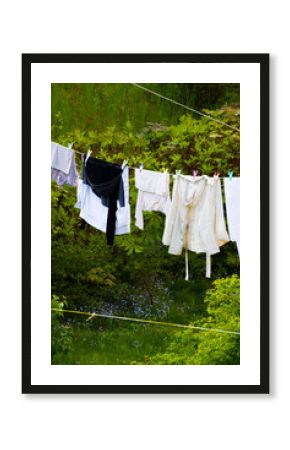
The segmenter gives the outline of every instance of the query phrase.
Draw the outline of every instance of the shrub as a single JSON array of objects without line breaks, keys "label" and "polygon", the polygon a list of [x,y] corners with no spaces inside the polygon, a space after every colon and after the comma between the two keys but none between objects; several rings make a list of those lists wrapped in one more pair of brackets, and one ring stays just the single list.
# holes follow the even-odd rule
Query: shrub
[{"label": "shrub", "polygon": [[[169,346],[166,353],[156,355],[147,362],[150,364],[181,364],[204,365],[234,365],[240,363],[240,340],[238,334],[219,333],[214,331],[204,331],[194,332],[191,330],[182,330],[175,333]],[[214,281],[213,288],[207,291],[205,299],[208,316],[193,325],[209,328],[239,332],[240,314],[240,281],[236,274],[230,277]]]},{"label": "shrub", "polygon": [[[57,363],[59,354],[61,359],[63,355],[68,353],[72,349],[73,335],[71,327],[63,322],[63,312],[59,311],[52,311],[51,318],[51,354],[52,364]],[[65,298],[61,299],[57,296],[53,294],[51,302],[51,307],[59,310],[63,310],[67,305]]]}]

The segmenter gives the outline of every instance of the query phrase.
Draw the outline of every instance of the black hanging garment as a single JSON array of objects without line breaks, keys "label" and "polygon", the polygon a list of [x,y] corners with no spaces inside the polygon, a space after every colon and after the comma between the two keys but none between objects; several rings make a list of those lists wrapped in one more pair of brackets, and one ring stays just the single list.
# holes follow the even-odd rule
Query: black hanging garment
[{"label": "black hanging garment", "polygon": [[83,182],[91,187],[94,193],[101,199],[102,205],[108,207],[108,213],[106,231],[107,245],[113,245],[115,233],[116,220],[117,202],[118,200],[121,207],[125,207],[124,191],[122,175],[123,170],[120,165],[110,163],[90,156],[83,165]]}]

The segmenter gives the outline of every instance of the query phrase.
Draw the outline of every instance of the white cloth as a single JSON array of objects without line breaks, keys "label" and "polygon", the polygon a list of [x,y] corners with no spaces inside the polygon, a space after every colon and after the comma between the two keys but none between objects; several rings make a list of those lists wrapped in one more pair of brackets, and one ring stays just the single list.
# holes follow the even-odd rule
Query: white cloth
[{"label": "white cloth", "polygon": [[72,164],[72,161],[74,157],[74,152],[73,150],[56,143],[52,142],[51,143],[51,168],[54,169],[58,170],[64,173],[64,174],[68,175]]},{"label": "white cloth", "polygon": [[212,178],[205,176],[194,177],[179,174],[174,176],[174,180],[172,203],[170,211],[166,218],[166,223],[163,238],[163,244],[168,245],[170,254],[181,255],[183,247],[184,248],[197,253],[206,253],[206,276],[210,278],[210,255],[220,252],[220,247],[229,240],[225,224],[222,201],[221,185],[219,177]]},{"label": "white cloth", "polygon": [[51,179],[57,182],[58,186],[60,187],[66,184],[73,186],[77,186],[79,177],[75,161],[75,155],[74,151],[70,149],[56,143],[51,142]]},{"label": "white cloth", "polygon": [[[80,217],[93,227],[103,232],[106,232],[107,222],[108,208],[101,203],[101,199],[95,194],[89,185],[84,184],[82,180],[79,180],[77,190],[77,202],[75,207],[80,209]],[[130,215],[129,192],[129,180],[128,167],[125,167],[122,174],[124,190],[125,207],[121,207],[117,201],[116,224],[115,234],[118,235],[126,234],[130,233]]]},{"label": "white cloth", "polygon": [[226,205],[227,219],[229,235],[231,241],[236,241],[239,255],[240,255],[240,177],[233,177],[232,179],[228,178],[224,178],[224,185]]},{"label": "white cloth", "polygon": [[142,230],[144,229],[143,211],[160,211],[166,215],[169,211],[171,206],[171,202],[169,190],[170,175],[165,172],[155,172],[155,171],[135,169],[135,185],[138,190],[135,214],[135,223],[138,228]]}]

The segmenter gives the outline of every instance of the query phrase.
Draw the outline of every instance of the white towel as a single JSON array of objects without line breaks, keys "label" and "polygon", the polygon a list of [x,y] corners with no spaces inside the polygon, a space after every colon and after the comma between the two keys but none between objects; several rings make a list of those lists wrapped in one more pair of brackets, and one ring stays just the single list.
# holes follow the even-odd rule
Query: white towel
[{"label": "white towel", "polygon": [[224,178],[224,183],[226,204],[227,218],[228,225],[228,229],[231,241],[236,241],[239,255],[240,255],[240,177],[233,177],[232,179],[228,178]]}]

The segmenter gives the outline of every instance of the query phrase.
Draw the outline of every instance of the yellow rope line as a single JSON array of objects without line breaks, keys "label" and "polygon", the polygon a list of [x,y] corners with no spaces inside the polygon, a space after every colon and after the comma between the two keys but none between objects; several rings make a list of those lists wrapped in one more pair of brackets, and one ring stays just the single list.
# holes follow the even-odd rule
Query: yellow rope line
[{"label": "yellow rope line", "polygon": [[95,317],[99,317],[113,319],[143,323],[153,324],[157,325],[173,327],[191,329],[221,333],[240,335],[240,332],[211,328],[201,327],[197,326],[180,324],[168,322],[155,321],[151,320],[120,316],[108,315],[101,314],[69,310],[64,310],[53,308],[51,308],[52,311],[59,312],[68,313],[86,316],[90,316],[87,321]]}]

